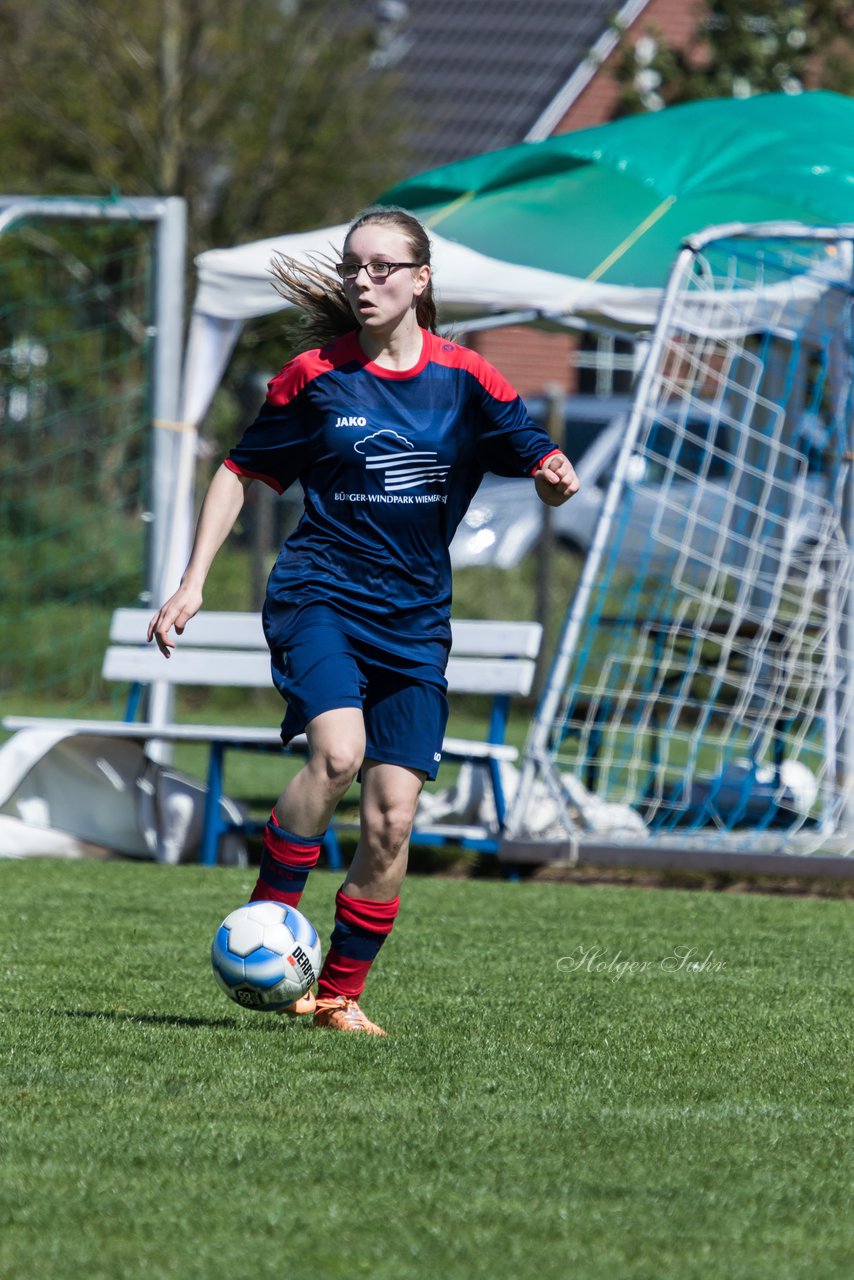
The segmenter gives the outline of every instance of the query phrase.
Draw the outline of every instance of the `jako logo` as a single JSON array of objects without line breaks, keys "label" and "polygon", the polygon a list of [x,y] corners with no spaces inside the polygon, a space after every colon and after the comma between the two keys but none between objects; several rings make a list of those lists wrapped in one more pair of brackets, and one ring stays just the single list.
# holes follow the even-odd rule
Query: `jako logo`
[{"label": "jako logo", "polygon": [[335,424],[335,428],[346,427],[358,427],[362,428],[367,426],[366,418],[362,416],[339,416]]}]

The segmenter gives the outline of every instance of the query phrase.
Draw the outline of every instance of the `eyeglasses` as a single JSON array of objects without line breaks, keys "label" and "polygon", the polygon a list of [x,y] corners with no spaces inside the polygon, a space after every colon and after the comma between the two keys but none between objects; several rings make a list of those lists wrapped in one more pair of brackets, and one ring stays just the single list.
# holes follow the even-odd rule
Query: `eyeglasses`
[{"label": "eyeglasses", "polygon": [[358,263],[348,262],[336,264],[336,271],[341,279],[347,281],[353,281],[357,278],[360,271],[364,268],[371,280],[379,281],[386,279],[393,270],[404,267],[421,267],[423,263],[411,262],[393,262],[376,261],[365,263]]}]

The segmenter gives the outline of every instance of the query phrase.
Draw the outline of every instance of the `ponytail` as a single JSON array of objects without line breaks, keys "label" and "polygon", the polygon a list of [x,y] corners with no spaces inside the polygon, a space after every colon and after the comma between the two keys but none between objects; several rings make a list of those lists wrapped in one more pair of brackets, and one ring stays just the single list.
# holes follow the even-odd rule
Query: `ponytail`
[{"label": "ponytail", "polygon": [[417,300],[416,309],[416,318],[420,327],[432,333],[438,333],[438,323],[437,310],[433,294],[432,281],[432,276],[426,287]]},{"label": "ponytail", "polygon": [[274,287],[278,293],[301,312],[300,328],[310,346],[323,346],[332,340],[359,328],[340,281],[333,272],[331,260],[323,258],[313,259],[310,266],[279,253],[273,256],[271,267]]}]

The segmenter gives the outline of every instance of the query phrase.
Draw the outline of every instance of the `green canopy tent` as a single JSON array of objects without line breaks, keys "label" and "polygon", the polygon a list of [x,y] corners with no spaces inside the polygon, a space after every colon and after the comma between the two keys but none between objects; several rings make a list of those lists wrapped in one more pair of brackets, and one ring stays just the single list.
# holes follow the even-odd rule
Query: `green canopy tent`
[{"label": "green canopy tent", "polygon": [[816,226],[850,222],[854,216],[854,99],[824,91],[796,95],[772,94],[746,99],[705,100],[493,152],[414,176],[384,192],[379,202],[406,206],[444,236],[496,259],[544,269],[592,282],[637,288],[662,288],[683,238],[718,223],[790,220]]}]

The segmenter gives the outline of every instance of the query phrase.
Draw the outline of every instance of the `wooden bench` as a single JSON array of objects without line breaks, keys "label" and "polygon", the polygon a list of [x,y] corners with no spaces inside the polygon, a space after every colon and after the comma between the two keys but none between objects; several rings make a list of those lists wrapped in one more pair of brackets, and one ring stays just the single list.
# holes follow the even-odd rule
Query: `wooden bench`
[{"label": "wooden bench", "polygon": [[[158,681],[176,686],[272,687],[269,655],[258,613],[202,612],[194,618],[168,661],[145,638],[149,612],[120,608],[113,616],[101,673],[105,680],[130,685],[124,721],[9,716],[3,719],[4,728],[14,731],[49,726],[66,729],[68,733],[133,739],[154,743],[200,742],[209,745],[207,784],[200,862],[215,865],[220,835],[239,828],[223,819],[220,812],[225,754],[230,750],[294,753],[307,750],[304,735],[284,749],[277,726],[249,727],[239,725],[137,722],[144,687]],[[506,808],[499,765],[517,759],[517,749],[504,741],[512,697],[530,693],[543,630],[538,623],[490,621],[453,621],[452,647],[447,670],[449,693],[488,695],[491,709],[482,741],[445,736],[442,759],[478,763],[488,769],[499,830],[503,826]],[[413,836],[422,842],[455,842],[487,852],[497,852],[499,832],[480,826],[439,825],[417,829]],[[334,822],[324,848],[331,867],[341,866]],[[248,832],[262,828],[264,823],[247,822],[240,829]]]}]

